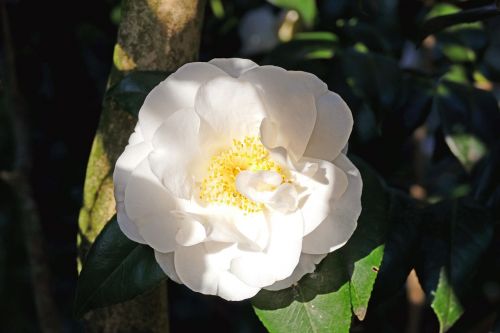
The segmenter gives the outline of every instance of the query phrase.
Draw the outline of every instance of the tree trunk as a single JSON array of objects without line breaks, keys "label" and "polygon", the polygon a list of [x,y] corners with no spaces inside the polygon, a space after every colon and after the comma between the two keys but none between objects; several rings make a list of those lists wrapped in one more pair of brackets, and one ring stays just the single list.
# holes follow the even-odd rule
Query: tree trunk
[{"label": "tree trunk", "polygon": [[[113,56],[113,66],[109,78],[108,87],[131,71],[142,70],[174,71],[183,64],[197,59],[204,8],[204,0],[124,0],[122,7],[122,21],[119,28],[117,41]],[[112,175],[115,162],[124,148],[137,120],[107,98],[103,104],[103,110],[88,162],[84,191],[84,200],[79,219],[78,249],[79,251],[78,270],[80,270],[82,261],[99,232],[115,213],[115,203],[113,193]],[[166,284],[162,284],[155,290],[130,301],[90,312],[84,319],[87,332],[168,332]]]}]

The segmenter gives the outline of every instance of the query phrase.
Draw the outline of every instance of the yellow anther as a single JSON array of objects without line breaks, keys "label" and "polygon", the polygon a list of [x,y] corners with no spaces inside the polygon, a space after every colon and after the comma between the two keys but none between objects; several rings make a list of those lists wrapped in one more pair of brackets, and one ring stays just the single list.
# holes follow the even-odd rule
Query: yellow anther
[{"label": "yellow anther", "polygon": [[279,173],[282,177],[283,182],[289,181],[281,166],[271,159],[267,150],[261,143],[259,138],[247,136],[242,140],[233,140],[233,145],[229,148],[218,153],[211,158],[208,168],[208,174],[205,179],[201,182],[200,195],[200,199],[208,203],[216,203],[234,206],[248,213],[257,212],[263,210],[263,204],[252,201],[238,192],[236,188],[236,178],[239,173],[244,170],[255,171],[274,171]]}]

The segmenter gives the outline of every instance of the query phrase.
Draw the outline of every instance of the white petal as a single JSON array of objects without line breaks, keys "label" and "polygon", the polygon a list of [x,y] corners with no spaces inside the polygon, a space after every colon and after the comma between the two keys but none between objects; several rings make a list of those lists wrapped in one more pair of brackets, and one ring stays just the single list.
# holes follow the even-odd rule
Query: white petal
[{"label": "white petal", "polygon": [[187,199],[191,197],[194,182],[193,175],[194,166],[199,165],[198,161],[202,155],[200,151],[199,136],[200,119],[193,109],[185,109],[174,113],[159,127],[154,136],[152,143],[154,147],[154,151],[149,155],[149,159],[153,172],[172,193],[177,197]]},{"label": "white petal", "polygon": [[301,251],[302,233],[302,217],[299,211],[291,214],[268,213],[268,221],[270,228],[270,237],[268,246],[262,253],[240,250],[240,255],[234,259],[231,265],[231,271],[241,280],[250,285],[257,287],[263,287],[269,285],[278,280],[281,280],[291,275],[298,263]]},{"label": "white petal", "polygon": [[178,224],[177,220],[170,212],[175,209],[175,201],[166,189],[152,172],[149,165],[149,161],[146,158],[132,173],[125,191],[125,210],[130,219],[137,225],[139,233],[147,243],[156,250],[164,253],[173,251],[175,247],[175,236],[178,230]]},{"label": "white petal", "polygon": [[298,80],[302,80],[304,84],[305,84],[309,91],[313,93],[315,97],[319,97],[328,91],[328,85],[320,79],[315,75],[311,73],[299,71],[290,71],[296,78]]},{"label": "white petal", "polygon": [[184,214],[203,225],[206,235],[206,240],[221,242],[236,242],[241,245],[254,249],[261,250],[267,246],[269,237],[269,233],[268,224],[266,218],[262,212],[247,214],[235,207],[218,205],[203,207],[196,204],[195,199],[188,202],[183,200],[181,208]]},{"label": "white petal", "polygon": [[297,209],[299,201],[298,200],[298,194],[295,185],[284,183],[277,188],[266,204],[266,206],[270,208],[275,211],[285,214],[293,212]]},{"label": "white petal", "polygon": [[299,260],[300,255],[303,229],[303,217],[298,209],[296,212],[288,214],[281,214],[274,212],[267,218],[270,224],[270,239],[268,247],[265,252],[270,258],[274,265],[274,271],[276,280],[281,280],[291,275]]},{"label": "white petal", "polygon": [[195,110],[204,121],[224,140],[226,144],[231,144],[233,139],[240,139],[246,136],[254,136],[258,135],[261,122],[265,115],[265,110],[258,93],[254,86],[247,82],[243,82],[233,78],[225,77],[212,80],[201,86],[196,97]]},{"label": "white petal", "polygon": [[281,184],[282,182],[282,177],[278,172],[261,170],[262,171],[252,171],[246,170],[240,172],[236,178],[236,187],[239,192],[250,200],[260,203],[264,203],[268,207],[281,213],[286,213],[294,211],[297,207],[298,203],[298,196],[294,185],[286,183]]},{"label": "white petal", "polygon": [[273,291],[280,290],[287,288],[298,282],[304,275],[314,272],[318,263],[326,256],[326,254],[316,255],[302,253],[299,262],[291,276],[288,277],[264,288],[265,289]]},{"label": "white petal", "polygon": [[215,58],[208,62],[211,64],[218,67],[231,76],[237,78],[242,74],[247,71],[253,68],[258,66],[256,63],[248,59],[236,58]]},{"label": "white petal", "polygon": [[328,215],[332,209],[332,200],[338,199],[346,190],[348,184],[346,175],[341,169],[330,162],[304,158],[298,163],[302,165],[301,172],[293,173],[298,187],[303,189],[299,196],[299,208],[301,209],[304,219],[304,236],[313,231]]},{"label": "white petal", "polygon": [[[261,212],[247,214],[240,212],[235,218],[233,223],[239,233],[243,235],[247,240],[251,242],[250,247],[258,250],[262,250],[266,248],[268,244],[269,240],[269,227],[265,215]],[[239,243],[245,245],[245,242]]]},{"label": "white petal", "polygon": [[325,86],[319,85],[309,73],[286,71],[281,68],[273,66],[260,66],[244,73],[240,78],[251,83],[257,87],[262,98],[269,118],[261,129],[262,141],[267,147],[272,148],[280,146],[286,148],[297,161],[303,155],[312,132],[316,121],[315,95],[325,91]]},{"label": "white petal", "polygon": [[132,172],[147,156],[151,152],[152,148],[151,144],[146,142],[142,142],[135,144],[129,144],[125,149],[116,162],[113,177],[115,198],[118,203],[124,200],[125,190],[130,176]]},{"label": "white petal", "polygon": [[228,300],[240,300],[246,298],[250,298],[258,292],[260,288],[251,287],[245,284],[232,275],[229,271],[231,261],[237,253],[237,249],[235,244],[212,242],[207,242],[187,247],[179,246],[175,252],[175,265],[176,271],[180,279],[186,286],[195,291],[211,295],[218,295]]},{"label": "white petal", "polygon": [[195,220],[191,219],[184,219],[181,224],[180,230],[176,233],[176,239],[177,243],[183,246],[191,246],[199,243],[204,241],[207,237],[205,228],[202,224]]},{"label": "white petal", "polygon": [[218,288],[217,295],[229,301],[239,301],[250,298],[254,296],[259,292],[261,288],[256,287],[252,287],[244,283],[240,280],[233,274],[227,272],[222,272],[219,278]]},{"label": "white petal", "polygon": [[167,276],[173,281],[180,284],[182,283],[179,278],[175,270],[174,259],[174,252],[165,253],[161,253],[157,251],[153,251],[155,252],[155,258],[158,263]]},{"label": "white petal", "polygon": [[271,284],[276,281],[276,278],[274,272],[273,262],[269,256],[264,253],[258,252],[251,252],[242,252],[240,257],[233,259],[230,270],[232,273],[245,283],[251,286],[258,287],[263,287]]},{"label": "white petal", "polygon": [[122,232],[130,239],[136,242],[144,244],[146,243],[145,241],[139,233],[138,229],[136,225],[127,215],[125,211],[124,202],[117,202],[116,206],[117,214],[117,218],[118,224]]},{"label": "white petal", "polygon": [[145,140],[149,142],[158,127],[171,115],[175,112],[181,109],[190,108],[194,107],[195,96],[200,86],[204,83],[214,78],[228,75],[219,68],[208,63],[199,62],[185,64],[165,80],[156,86],[147,96],[144,103],[139,112],[139,123]]},{"label": "white petal", "polygon": [[358,170],[349,160],[345,155],[341,154],[332,162],[345,172],[348,178],[348,186],[344,194],[338,200],[334,200],[331,213],[328,216],[319,226],[304,238],[302,251],[306,253],[315,254],[322,254],[334,251],[344,245],[352,235],[357,225],[357,221],[361,212],[362,179]]},{"label": "white petal", "polygon": [[338,94],[329,91],[316,100],[317,114],[316,123],[305,152],[305,156],[331,161],[339,154],[346,145],[352,129],[353,123],[353,118],[350,109]]},{"label": "white petal", "polygon": [[139,123],[137,123],[134,129],[134,131],[129,138],[128,144],[131,145],[133,145],[144,141],[144,137],[143,137],[141,128],[140,127]]}]

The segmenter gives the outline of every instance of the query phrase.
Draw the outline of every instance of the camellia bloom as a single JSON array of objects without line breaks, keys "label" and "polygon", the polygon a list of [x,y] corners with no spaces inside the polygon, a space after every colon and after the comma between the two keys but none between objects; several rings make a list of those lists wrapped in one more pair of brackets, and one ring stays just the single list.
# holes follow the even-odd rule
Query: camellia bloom
[{"label": "camellia bloom", "polygon": [[289,71],[273,66],[259,66],[248,59],[215,59],[207,63],[190,63],[183,66],[152,90],[140,110],[138,123],[125,150],[116,163],[114,175],[118,222],[122,231],[132,240],[149,245],[154,249],[158,263],[169,277],[195,291],[219,296],[228,300],[240,300],[252,297],[262,288],[276,290],[289,287],[307,273],[313,272],[316,265],[329,253],[344,245],[355,230],[361,209],[362,180],[359,172],[343,152],[352,128],[352,114],[343,100],[314,75],[305,72]]}]

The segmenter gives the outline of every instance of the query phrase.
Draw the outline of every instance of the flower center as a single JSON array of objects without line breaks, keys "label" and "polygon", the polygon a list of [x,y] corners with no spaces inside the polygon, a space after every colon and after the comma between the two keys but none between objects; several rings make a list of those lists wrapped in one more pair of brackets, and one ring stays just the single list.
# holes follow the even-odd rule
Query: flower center
[{"label": "flower center", "polygon": [[[211,158],[208,168],[208,174],[201,184],[200,191],[200,199],[206,202],[234,206],[246,212],[251,213],[260,211],[264,208],[264,204],[253,201],[241,194],[236,187],[236,178],[241,171],[274,171],[280,174],[282,178],[282,183],[288,181],[288,177],[286,176],[282,167],[271,159],[267,150],[260,141],[258,137],[248,136],[241,140],[234,140],[231,147],[218,153]],[[273,190],[271,188],[261,190]]]}]

